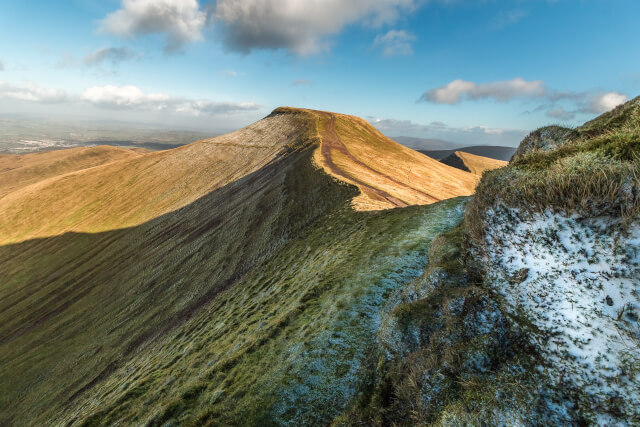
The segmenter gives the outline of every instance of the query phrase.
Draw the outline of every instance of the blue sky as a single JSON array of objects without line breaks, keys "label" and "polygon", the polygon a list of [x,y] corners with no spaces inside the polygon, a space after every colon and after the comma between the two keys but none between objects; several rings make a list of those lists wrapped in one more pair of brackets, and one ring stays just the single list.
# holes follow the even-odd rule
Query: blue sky
[{"label": "blue sky", "polygon": [[192,0],[115,0],[31,1],[5,0],[0,7],[0,115],[17,113],[41,116],[143,122],[168,127],[219,132],[235,129],[261,118],[277,106],[286,105],[335,111],[365,117],[387,134],[446,139],[464,144],[516,145],[527,131],[547,123],[579,124],[640,93],[640,58],[637,48],[640,37],[640,1],[631,0],[220,0],[207,2]]}]

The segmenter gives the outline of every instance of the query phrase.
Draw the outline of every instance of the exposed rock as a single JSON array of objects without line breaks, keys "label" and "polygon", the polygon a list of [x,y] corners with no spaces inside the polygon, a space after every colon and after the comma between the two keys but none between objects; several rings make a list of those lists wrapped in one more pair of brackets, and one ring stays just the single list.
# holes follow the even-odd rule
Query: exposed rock
[{"label": "exposed rock", "polygon": [[566,144],[577,134],[571,129],[555,125],[540,128],[530,133],[521,143],[511,159],[512,162],[527,154],[537,151],[550,151]]}]

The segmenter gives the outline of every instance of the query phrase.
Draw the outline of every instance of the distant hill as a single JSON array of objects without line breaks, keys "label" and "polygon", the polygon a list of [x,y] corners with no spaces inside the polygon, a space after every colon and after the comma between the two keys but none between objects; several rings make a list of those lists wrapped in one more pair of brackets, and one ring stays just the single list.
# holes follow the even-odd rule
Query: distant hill
[{"label": "distant hill", "polygon": [[420,151],[421,150],[452,150],[458,148],[459,144],[454,142],[438,139],[421,138],[405,136],[393,136],[391,139],[414,150]]},{"label": "distant hill", "polygon": [[459,151],[455,151],[455,152],[440,160],[440,162],[459,169],[481,176],[484,171],[491,170],[506,166],[509,162],[493,159]]},{"label": "distant hill", "polygon": [[459,151],[493,159],[505,161],[509,161],[515,152],[517,147],[495,146],[470,146],[461,148],[438,150],[417,150],[422,153],[436,160],[440,160],[452,154],[456,151]]}]

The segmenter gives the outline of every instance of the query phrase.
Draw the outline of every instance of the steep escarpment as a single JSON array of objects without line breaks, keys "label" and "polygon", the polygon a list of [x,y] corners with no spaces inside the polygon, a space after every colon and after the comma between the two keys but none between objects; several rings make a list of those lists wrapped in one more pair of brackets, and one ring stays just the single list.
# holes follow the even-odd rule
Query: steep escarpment
[{"label": "steep escarpment", "polygon": [[640,208],[638,99],[573,130],[546,128],[527,137],[509,166],[485,174],[465,213],[465,218],[458,228],[435,239],[430,250],[428,267],[422,275],[391,297],[377,340],[383,354],[378,362],[378,380],[372,392],[344,414],[342,419],[375,424],[505,424],[634,425],[640,422],[640,361],[638,357],[640,296]]}]

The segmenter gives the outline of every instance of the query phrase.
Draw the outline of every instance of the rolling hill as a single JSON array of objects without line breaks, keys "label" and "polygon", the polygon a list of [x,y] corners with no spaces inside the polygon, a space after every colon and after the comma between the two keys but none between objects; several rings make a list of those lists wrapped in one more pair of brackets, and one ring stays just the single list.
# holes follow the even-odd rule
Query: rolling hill
[{"label": "rolling hill", "polygon": [[[430,241],[460,218],[464,199],[453,199],[434,207],[426,206],[440,199],[471,194],[478,177],[449,167],[388,140],[360,118],[324,112],[283,108],[241,131],[162,152],[132,152],[99,165],[55,166],[60,174],[41,175],[36,181],[26,171],[0,200],[0,364],[1,408],[0,425],[147,423],[153,425],[169,421],[236,424],[241,420],[329,420],[339,414],[370,372],[368,356],[360,350],[375,343],[375,324],[387,295],[419,273]],[[325,388],[325,394],[294,393],[310,379],[314,362],[327,368],[317,389]],[[58,165],[58,156],[75,155],[59,151],[40,155],[44,166]],[[333,348],[336,354],[323,362],[317,350]],[[403,209],[378,210],[411,204],[417,205]],[[295,402],[281,403],[290,392]]]},{"label": "rolling hill", "polygon": [[441,150],[418,150],[422,153],[437,160],[440,160],[458,151],[498,160],[509,161],[516,151],[516,147],[496,146],[471,146],[467,147]]},{"label": "rolling hill", "polygon": [[145,150],[136,149],[132,150],[106,146],[99,146],[90,148],[76,148],[57,151],[51,151],[20,155],[0,154],[0,198],[9,193],[31,184],[50,178],[120,160],[134,158],[143,154]]},{"label": "rolling hill", "polygon": [[[353,117],[320,112],[280,109],[266,119],[237,132],[170,150],[152,153],[106,164],[99,168],[77,170],[38,181],[5,195],[0,206],[0,229],[4,230],[0,243],[9,243],[34,238],[58,235],[68,231],[85,232],[98,232],[138,225],[144,222],[183,207],[208,193],[255,172],[291,151],[298,150],[292,141],[317,139],[321,148],[315,151],[314,161],[335,177],[358,186],[362,192],[354,201],[355,208],[366,210],[430,203],[446,198],[471,194],[477,180],[474,176],[443,165],[389,140],[364,121]],[[128,153],[132,151],[105,147],[101,150]],[[63,149],[60,154],[38,155],[48,157],[69,155]]]},{"label": "rolling hill", "polygon": [[404,136],[393,136],[391,139],[416,151],[427,150],[453,150],[460,145],[454,142],[432,138],[424,138]]},{"label": "rolling hill", "polygon": [[469,172],[475,175],[481,176],[484,171],[491,170],[506,166],[508,162],[475,155],[459,151],[457,151],[440,160],[441,163]]}]

